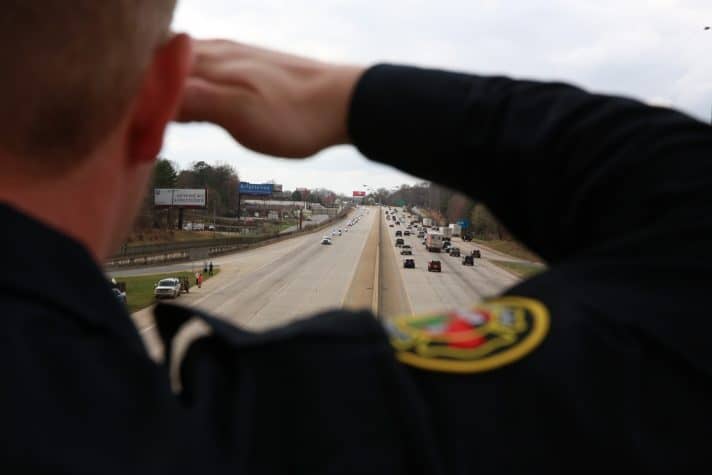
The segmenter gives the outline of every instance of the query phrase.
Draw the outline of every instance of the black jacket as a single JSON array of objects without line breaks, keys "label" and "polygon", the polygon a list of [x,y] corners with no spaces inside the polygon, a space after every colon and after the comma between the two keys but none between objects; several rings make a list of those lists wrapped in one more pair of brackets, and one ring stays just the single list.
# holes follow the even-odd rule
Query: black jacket
[{"label": "black jacket", "polygon": [[[368,157],[461,190],[488,203],[509,228],[549,262],[552,269],[508,291],[510,298],[483,305],[481,311],[446,320],[418,320],[427,335],[439,334],[438,324],[497,319],[499,334],[486,326],[467,327],[468,340],[414,340],[410,322],[390,322],[386,330],[369,314],[336,311],[263,334],[250,334],[203,315],[215,332],[193,344],[182,364],[182,392],[171,392],[167,371],[149,359],[134,328],[97,266],[80,245],[7,207],[0,207],[0,221],[7,227],[0,240],[5,270],[0,276],[0,312],[5,324],[0,336],[0,367],[4,376],[0,397],[0,473],[507,473],[610,472],[687,473],[710,461],[707,446],[712,437],[712,358],[708,349],[707,282],[712,259],[712,219],[706,213],[712,192],[712,138],[708,127],[674,111],[648,107],[635,101],[592,95],[565,85],[524,82],[380,65],[368,71],[356,88],[348,126],[355,144]],[[162,305],[157,310],[161,333],[169,345],[174,331],[195,312]],[[504,347],[481,354],[482,344],[507,340]],[[501,326],[517,320],[523,326],[515,331]],[[443,156],[456,167],[433,166]]]}]

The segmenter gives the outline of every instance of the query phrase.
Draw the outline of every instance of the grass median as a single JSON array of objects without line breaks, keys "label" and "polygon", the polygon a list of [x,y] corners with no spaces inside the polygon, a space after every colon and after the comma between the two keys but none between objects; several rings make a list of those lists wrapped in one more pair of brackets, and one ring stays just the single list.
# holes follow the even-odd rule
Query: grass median
[{"label": "grass median", "polygon": [[[179,272],[167,274],[160,274],[141,276],[116,278],[120,282],[125,282],[127,291],[127,303],[130,313],[133,313],[151,305],[155,302],[154,293],[154,286],[160,280],[166,278],[188,278],[192,289],[197,286],[194,272],[183,271],[185,272]],[[206,273],[202,274],[205,282],[219,273],[219,269],[215,268],[213,272],[213,276],[210,276]]]}]

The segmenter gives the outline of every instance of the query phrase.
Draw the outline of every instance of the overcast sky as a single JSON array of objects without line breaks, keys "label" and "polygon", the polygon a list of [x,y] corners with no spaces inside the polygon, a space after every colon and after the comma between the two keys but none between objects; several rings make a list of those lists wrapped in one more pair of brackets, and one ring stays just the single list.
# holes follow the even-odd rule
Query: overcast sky
[{"label": "overcast sky", "polygon": [[[362,64],[390,61],[466,71],[481,74],[497,74],[545,80],[564,80],[589,89],[635,97],[642,100],[674,107],[709,122],[712,94],[712,33],[702,29],[712,22],[712,2],[708,0],[521,0],[314,0],[179,0],[174,28],[197,37],[225,37],[333,61]],[[334,147],[307,161],[289,161],[259,156],[235,144],[222,130],[207,124],[172,125],[162,154],[185,168],[195,161],[226,162],[236,167],[243,181],[262,182],[272,179],[290,189],[323,187],[348,194],[366,184],[377,189],[421,180],[365,160],[352,147]]]}]

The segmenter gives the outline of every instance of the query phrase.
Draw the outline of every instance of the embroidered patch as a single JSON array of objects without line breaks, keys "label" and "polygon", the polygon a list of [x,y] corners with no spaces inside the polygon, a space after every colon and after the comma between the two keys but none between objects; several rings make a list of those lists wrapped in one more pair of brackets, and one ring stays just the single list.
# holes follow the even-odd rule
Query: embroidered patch
[{"label": "embroidered patch", "polygon": [[488,371],[513,363],[533,351],[544,340],[549,328],[549,312],[542,303],[528,298],[507,296],[482,303],[473,309],[426,316],[400,317],[387,324],[391,342],[397,353],[397,358],[403,363],[426,370],[460,373],[472,373]]}]

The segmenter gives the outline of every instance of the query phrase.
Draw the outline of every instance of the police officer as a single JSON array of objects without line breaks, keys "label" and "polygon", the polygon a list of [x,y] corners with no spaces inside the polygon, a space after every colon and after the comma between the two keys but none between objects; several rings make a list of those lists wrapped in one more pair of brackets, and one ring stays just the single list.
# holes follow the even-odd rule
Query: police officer
[{"label": "police officer", "polygon": [[[225,41],[196,42],[167,32],[174,2],[81,2],[81,8],[69,8],[65,0],[45,0],[31,9],[25,0],[4,2],[3,24],[0,127],[0,219],[9,231],[0,236],[3,262],[20,273],[0,273],[0,368],[4,377],[0,395],[1,473],[424,473],[690,472],[707,466],[711,424],[712,362],[708,349],[707,284],[710,262],[710,129],[683,114],[624,99],[593,95],[567,85],[535,83],[386,65],[367,68],[331,65]],[[462,190],[487,202],[512,230],[551,263],[551,270],[475,308],[393,321],[384,329],[370,314],[335,311],[262,334],[248,333],[194,310],[161,305],[156,312],[165,347],[164,366],[151,362],[125,310],[115,300],[99,266],[122,242],[138,209],[167,123],[177,115],[181,121],[214,121],[253,150],[286,157],[305,157],[332,145],[353,143],[368,157]],[[179,386],[171,387],[172,337],[194,315],[208,323],[214,332],[194,343],[180,363]],[[458,167],[432,166],[443,155]],[[477,165],[478,175],[460,172]]]},{"label": "police officer", "polygon": [[[402,392],[416,399],[410,418],[423,423],[425,444],[433,449],[434,466],[446,473],[479,473],[610,472],[685,473],[708,468],[712,458],[705,448],[712,435],[712,355],[708,341],[708,284],[712,263],[712,133],[708,126],[674,110],[653,107],[628,99],[592,94],[568,85],[485,77],[383,64],[367,69],[329,65],[225,41],[195,42],[197,58],[189,79],[181,117],[185,120],[208,120],[222,125],[240,142],[260,152],[289,157],[305,157],[334,144],[353,143],[367,157],[459,190],[486,202],[516,235],[550,263],[550,270],[473,309],[392,322],[388,326],[391,343],[406,374]],[[453,167],[436,165],[445,156]]]}]

